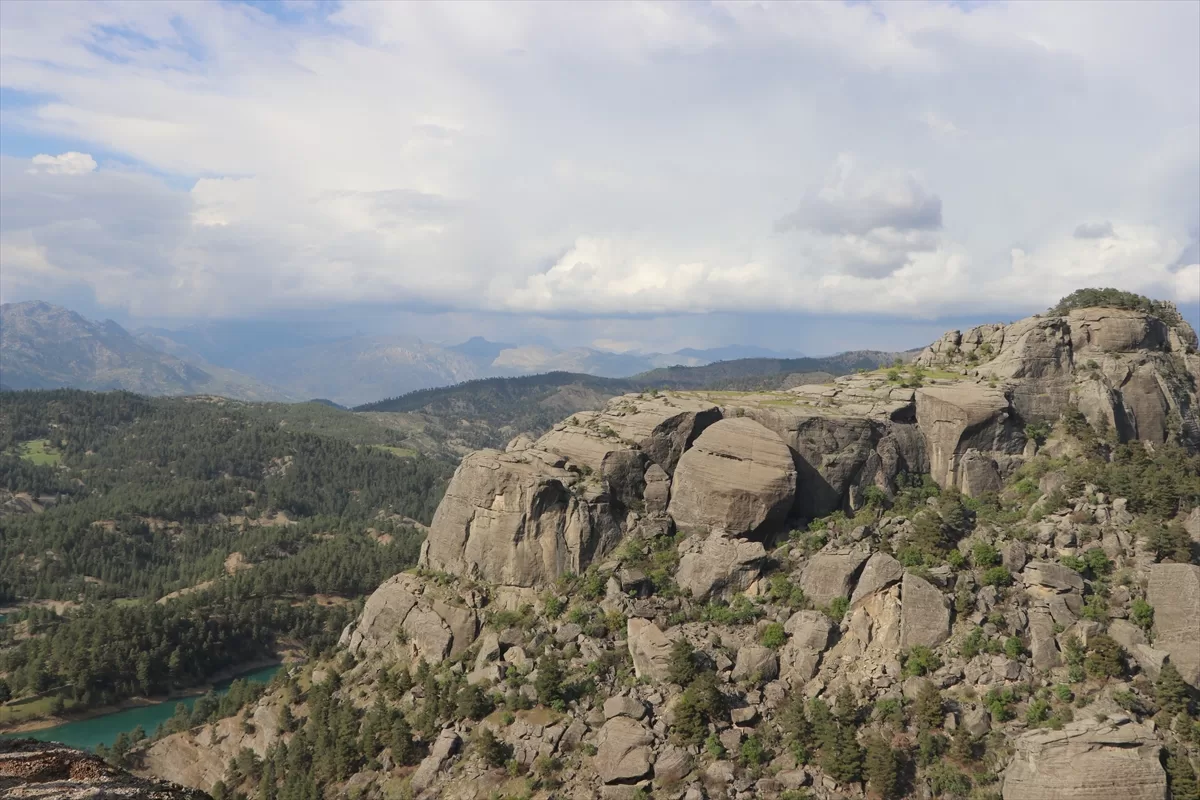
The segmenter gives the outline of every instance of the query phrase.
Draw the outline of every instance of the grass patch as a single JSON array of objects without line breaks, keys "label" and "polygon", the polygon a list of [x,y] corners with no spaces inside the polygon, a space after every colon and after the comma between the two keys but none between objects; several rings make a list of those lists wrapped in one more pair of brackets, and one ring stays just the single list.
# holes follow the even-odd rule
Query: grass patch
[{"label": "grass patch", "polygon": [[[11,725],[49,717],[54,699],[53,695],[37,698],[13,701],[5,705],[0,705],[0,725]],[[77,704],[75,700],[63,697],[62,705],[63,711],[69,711]]]},{"label": "grass patch", "polygon": [[36,465],[59,465],[62,460],[62,454],[50,445],[49,439],[27,441],[19,445],[20,457],[31,462]]}]

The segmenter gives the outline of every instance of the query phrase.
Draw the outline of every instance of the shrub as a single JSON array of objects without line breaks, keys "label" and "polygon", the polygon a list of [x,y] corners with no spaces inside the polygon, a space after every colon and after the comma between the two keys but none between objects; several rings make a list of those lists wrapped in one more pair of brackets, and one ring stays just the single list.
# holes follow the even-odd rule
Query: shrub
[{"label": "shrub", "polygon": [[891,746],[879,734],[873,734],[868,738],[865,753],[865,770],[868,783],[872,791],[883,800],[901,797],[900,784],[900,759]]},{"label": "shrub", "polygon": [[1096,547],[1087,550],[1084,554],[1083,559],[1087,568],[1094,576],[1098,577],[1106,575],[1110,573],[1112,569],[1112,563],[1105,552],[1100,548]]},{"label": "shrub", "polygon": [[985,642],[983,628],[975,627],[967,636],[964,640],[960,649],[960,654],[965,658],[970,659],[982,652]]},{"label": "shrub", "polygon": [[1013,577],[1007,568],[1002,566],[997,566],[988,569],[982,577],[982,581],[985,585],[999,587],[1005,587],[1011,585],[1013,581]]},{"label": "shrub", "polygon": [[786,643],[787,639],[783,624],[779,623],[770,623],[764,627],[760,634],[759,639],[760,643],[765,646],[773,649],[777,649],[781,647]]},{"label": "shrub", "polygon": [[1084,666],[1087,674],[1093,677],[1121,677],[1125,672],[1125,653],[1117,642],[1107,635],[1097,635],[1089,641],[1087,655],[1084,660]]},{"label": "shrub", "polygon": [[769,583],[768,595],[771,601],[795,609],[802,607],[805,603],[805,595],[799,585],[793,583],[785,573],[780,572],[772,576]]},{"label": "shrub", "polygon": [[1142,598],[1135,598],[1131,603],[1130,620],[1147,632],[1150,632],[1153,625],[1154,615],[1154,609],[1147,601]]},{"label": "shrub", "polygon": [[1169,661],[1163,665],[1158,679],[1155,683],[1155,702],[1159,709],[1174,717],[1181,713],[1186,714],[1190,712],[1190,693],[1188,688],[1174,664]]},{"label": "shrub", "polygon": [[836,597],[831,601],[828,612],[828,615],[833,619],[840,622],[844,617],[849,607],[849,599],[845,597]]},{"label": "shrub", "polygon": [[933,672],[942,666],[942,662],[939,656],[927,646],[917,645],[901,656],[902,664],[902,672],[905,677],[923,676]]},{"label": "shrub", "polygon": [[565,672],[558,656],[553,652],[549,652],[538,662],[538,672],[534,686],[540,703],[550,706],[554,706],[562,703],[564,699],[564,688]]},{"label": "shrub", "polygon": [[479,726],[475,739],[476,750],[484,762],[489,766],[495,768],[504,767],[511,757],[511,748],[501,740],[497,738],[488,726]]},{"label": "shrub", "polygon": [[740,748],[739,759],[743,766],[750,768],[756,768],[770,761],[771,755],[757,735],[750,735],[742,744]]},{"label": "shrub", "polygon": [[1010,687],[992,688],[985,696],[984,701],[994,722],[999,723],[1005,722],[1014,718],[1015,714],[1013,707],[1017,699],[1015,694]]},{"label": "shrub", "polygon": [[703,741],[709,723],[724,719],[728,713],[726,701],[718,686],[715,675],[710,672],[701,672],[692,682],[684,692],[676,708],[673,731],[680,741],[687,744],[698,744]]},{"label": "shrub", "polygon": [[919,729],[926,730],[935,730],[941,728],[944,722],[943,703],[940,691],[930,681],[925,681],[922,685],[917,697],[914,708],[914,717]]},{"label": "shrub", "polygon": [[1023,654],[1024,648],[1020,639],[1016,637],[1009,637],[1005,642],[1004,648],[1005,654],[1009,659],[1016,660]]},{"label": "shrub", "polygon": [[990,544],[985,542],[977,542],[972,549],[972,562],[978,568],[988,568],[993,567],[1000,563],[1001,558],[1000,554],[996,548]]},{"label": "shrub", "polygon": [[698,670],[696,652],[686,638],[680,636],[673,644],[668,659],[668,667],[667,678],[671,682],[684,687],[688,686],[696,676]]}]

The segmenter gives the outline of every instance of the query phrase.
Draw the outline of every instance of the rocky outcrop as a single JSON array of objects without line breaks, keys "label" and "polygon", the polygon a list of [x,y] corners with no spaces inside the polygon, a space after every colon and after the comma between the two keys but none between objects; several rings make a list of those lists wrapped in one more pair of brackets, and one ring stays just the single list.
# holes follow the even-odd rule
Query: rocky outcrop
[{"label": "rocky outcrop", "polygon": [[92,800],[96,798],[110,798],[114,800],[208,800],[208,794],[162,780],[136,777],[105,762],[97,756],[57,744],[25,739],[0,740],[0,795],[10,800]]},{"label": "rocky outcrop", "polygon": [[671,642],[653,622],[637,618],[629,618],[627,625],[627,641],[635,672],[636,677],[660,681],[665,680],[667,676]]},{"label": "rocky outcrop", "polygon": [[758,423],[746,418],[723,419],[709,426],[680,458],[673,479],[669,512],[680,528],[712,529],[735,535],[750,534],[766,526],[782,522],[792,507],[796,490],[796,472],[789,449],[774,433]]},{"label": "rocky outcrop", "polygon": [[905,573],[901,585],[902,620],[900,638],[900,649],[908,650],[915,646],[933,647],[946,640],[950,634],[951,613],[948,601],[940,590],[924,579],[910,573]]},{"label": "rocky outcrop", "polygon": [[612,549],[622,532],[610,506],[606,489],[597,482],[585,482],[579,472],[566,469],[565,458],[544,450],[532,448],[508,454],[486,449],[467,456],[456,471],[436,512],[421,554],[422,567],[507,586],[533,587],[552,582],[565,572],[581,573],[594,558]]},{"label": "rocky outcrop", "polygon": [[480,610],[484,603],[482,595],[470,589],[442,587],[408,573],[402,573],[387,580],[369,597],[359,618],[344,630],[338,644],[356,655],[382,651],[411,663],[421,660],[434,664],[462,652],[474,642],[480,628]]},{"label": "rocky outcrop", "polygon": [[866,550],[856,549],[841,553],[820,553],[810,558],[801,571],[798,582],[806,597],[816,606],[827,606],[838,597],[849,598],[856,577],[860,568],[867,560],[869,554]]},{"label": "rocky outcrop", "polygon": [[1058,317],[1033,317],[1008,325],[985,325],[963,333],[952,331],[930,346],[914,362],[923,366],[964,368],[967,374],[1003,384],[1015,413],[1027,422],[1053,421],[1071,406],[1077,407],[1094,427],[1114,431],[1121,441],[1140,440],[1160,442],[1179,437],[1200,445],[1200,423],[1196,409],[1196,390],[1200,375],[1200,362],[1195,354],[1196,334],[1185,321],[1170,323],[1140,311],[1110,308],[1083,308]]},{"label": "rocky outcrop", "polygon": [[681,556],[676,578],[677,585],[696,599],[745,591],[759,576],[767,556],[766,550],[760,542],[745,540],[715,532],[705,537],[697,535],[688,538],[679,548]]},{"label": "rocky outcrop", "polygon": [[832,620],[822,612],[812,611],[797,611],[785,624],[785,631],[789,636],[789,640],[781,650],[779,658],[781,676],[794,687],[798,687],[810,679],[816,674],[822,655],[829,647],[836,628]]},{"label": "rocky outcrop", "polygon": [[651,773],[653,751],[650,746],[654,740],[650,732],[637,721],[626,716],[618,716],[608,720],[601,729],[598,739],[598,748],[595,758],[595,766],[604,784],[635,782]]},{"label": "rocky outcrop", "polygon": [[1166,774],[1159,759],[1161,747],[1151,726],[1132,723],[1125,717],[1122,724],[1085,719],[1069,724],[1061,730],[1032,730],[1015,739],[1016,752],[1004,774],[1002,800],[1109,800],[1116,797],[1125,800],[1166,800],[1168,796]]},{"label": "rocky outcrop", "polygon": [[[928,446],[930,473],[940,486],[963,486],[964,463],[972,465],[971,476],[978,485],[983,479],[978,454],[986,452],[1019,453],[1024,447],[1024,435],[1015,420],[1009,399],[1003,391],[982,385],[963,384],[922,388],[916,391],[916,419]],[[988,478],[987,483],[990,489],[993,482]]]},{"label": "rocky outcrop", "polygon": [[1154,610],[1155,649],[1165,650],[1185,681],[1200,689],[1200,582],[1200,566],[1188,564],[1165,564],[1151,565],[1147,597]]},{"label": "rocky outcrop", "polygon": [[430,749],[429,755],[424,758],[418,766],[411,779],[410,785],[414,793],[421,794],[433,783],[453,755],[458,751],[460,744],[460,737],[452,730],[442,730]]}]

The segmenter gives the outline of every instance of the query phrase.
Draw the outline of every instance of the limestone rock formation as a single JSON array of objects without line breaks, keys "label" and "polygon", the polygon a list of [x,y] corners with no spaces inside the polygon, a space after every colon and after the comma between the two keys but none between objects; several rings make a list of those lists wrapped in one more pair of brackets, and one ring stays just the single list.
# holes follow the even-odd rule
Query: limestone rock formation
[{"label": "limestone rock formation", "polygon": [[673,479],[669,512],[679,527],[713,529],[735,535],[750,534],[769,524],[782,522],[792,507],[796,490],[796,472],[789,448],[772,432],[749,418],[723,419],[709,426],[680,458]]},{"label": "limestone rock formation", "polygon": [[8,800],[92,800],[96,798],[110,798],[114,800],[208,800],[208,795],[200,791],[185,788],[177,784],[153,778],[139,778],[110,765],[95,755],[57,744],[25,739],[0,740],[0,795]]},{"label": "limestone rock formation", "polygon": [[1087,718],[1069,724],[1059,731],[1038,729],[1029,731],[1015,740],[1016,752],[1004,774],[1002,800],[1109,800],[1116,797],[1125,800],[1164,800],[1168,797],[1166,775],[1159,759],[1161,747],[1151,726],[1132,723],[1126,717],[1121,725]]},{"label": "limestone rock formation", "polygon": [[1155,648],[1165,650],[1185,681],[1200,689],[1200,566],[1189,564],[1176,564],[1164,563],[1151,566],[1147,597],[1154,610]]}]

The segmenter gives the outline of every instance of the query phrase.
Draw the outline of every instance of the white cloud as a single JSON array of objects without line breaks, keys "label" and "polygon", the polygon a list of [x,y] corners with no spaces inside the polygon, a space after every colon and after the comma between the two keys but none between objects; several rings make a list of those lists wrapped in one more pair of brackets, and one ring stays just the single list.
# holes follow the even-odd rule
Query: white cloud
[{"label": "white cloud", "polygon": [[135,4],[87,3],[65,14],[44,4],[10,3],[0,24],[0,73],[5,87],[41,100],[5,110],[4,125],[125,158],[138,168],[99,167],[84,151],[2,162],[3,291],[49,279],[90,287],[108,304],[183,316],[371,302],[561,315],[763,310],[936,315],[961,311],[1043,307],[1081,284],[1104,284],[1187,300],[1194,267],[1179,268],[1200,219],[1200,6],[1165,2],[1089,9],[1078,3],[996,4],[967,9],[944,3],[501,4],[346,4],[324,19],[319,8],[287,24],[249,6],[164,2]]},{"label": "white cloud", "polygon": [[81,175],[94,171],[98,165],[90,154],[71,151],[55,156],[41,154],[34,156],[31,160],[30,172],[35,174],[40,172],[55,175]]}]

